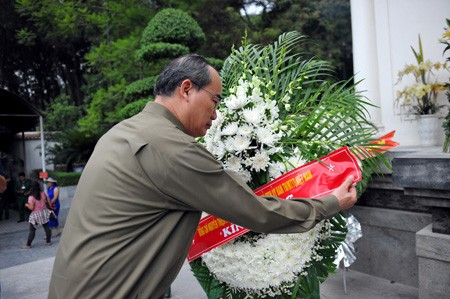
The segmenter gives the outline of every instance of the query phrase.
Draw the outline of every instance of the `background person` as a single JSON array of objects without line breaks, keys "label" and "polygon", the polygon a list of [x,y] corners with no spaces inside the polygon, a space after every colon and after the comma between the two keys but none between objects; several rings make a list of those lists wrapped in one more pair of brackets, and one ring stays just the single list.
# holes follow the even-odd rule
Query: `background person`
[{"label": "background person", "polygon": [[30,249],[35,236],[36,229],[38,225],[42,225],[44,228],[46,236],[46,244],[51,246],[51,233],[50,229],[48,225],[49,220],[50,212],[47,208],[46,203],[47,197],[42,190],[39,182],[34,181],[30,190],[30,195],[28,199],[26,206],[31,212],[29,218],[30,228],[28,237],[26,245],[21,246],[22,249]]},{"label": "background person", "polygon": [[27,179],[24,172],[20,172],[19,175],[19,180],[18,185],[16,191],[17,196],[16,194],[17,203],[19,214],[19,220],[16,222],[22,222],[26,220],[28,221],[28,218],[30,214],[30,211],[26,208],[25,204],[26,205],[28,201],[28,197],[30,193],[31,181]]},{"label": "background person", "polygon": [[2,164],[0,162],[0,193],[3,193],[7,188],[7,183],[4,172]]},{"label": "background person", "polygon": [[[7,187],[2,191],[0,193],[0,220],[3,220],[3,215],[4,215],[6,220],[9,219],[10,214],[9,213],[9,202],[8,189]],[[10,181],[10,178],[6,175],[2,176],[5,180],[5,184],[8,185]]]},{"label": "background person", "polygon": [[57,251],[49,291],[49,298],[162,298],[177,275],[184,262],[203,211],[254,231],[268,233],[297,233],[309,230],[320,221],[354,205],[356,201],[356,192],[351,175],[333,194],[321,199],[298,199],[285,200],[275,197],[259,197],[233,173],[227,171],[195,138],[203,136],[217,117],[216,110],[219,103],[222,86],[218,72],[198,55],[188,55],[179,58],[168,64],[159,76],[155,88],[155,102],[148,103],[141,113],[118,124],[100,138],[80,178]]},{"label": "background person", "polygon": [[56,220],[50,220],[49,222],[49,226],[52,231],[52,236],[55,237],[59,235],[60,234],[60,230],[58,218],[59,213],[60,209],[59,192],[59,190],[57,186],[57,181],[49,176],[49,178],[45,180],[45,181],[47,185],[47,193],[51,207],[53,208],[51,208],[54,212],[56,216]]}]

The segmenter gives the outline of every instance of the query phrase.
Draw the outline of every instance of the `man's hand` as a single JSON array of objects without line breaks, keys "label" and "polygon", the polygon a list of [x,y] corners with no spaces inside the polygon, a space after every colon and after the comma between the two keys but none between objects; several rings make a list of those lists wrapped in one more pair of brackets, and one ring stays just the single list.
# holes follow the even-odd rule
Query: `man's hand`
[{"label": "man's hand", "polygon": [[336,196],[339,202],[339,204],[342,211],[351,207],[356,203],[357,199],[357,194],[355,186],[353,184],[354,179],[353,175],[349,175],[351,176],[347,177],[343,184],[340,186],[335,190],[334,190],[332,194]]}]

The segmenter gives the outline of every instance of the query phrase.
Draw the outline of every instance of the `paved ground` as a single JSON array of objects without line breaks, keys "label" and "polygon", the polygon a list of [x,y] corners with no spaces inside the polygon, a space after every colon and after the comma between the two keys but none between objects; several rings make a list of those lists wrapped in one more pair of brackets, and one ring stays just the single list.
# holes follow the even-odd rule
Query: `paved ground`
[{"label": "paved ground", "polygon": [[[30,250],[21,250],[20,246],[26,242],[28,231],[28,223],[16,223],[17,217],[16,211],[12,211],[11,219],[0,221],[0,299],[42,299],[47,298],[47,291],[52,269],[54,258],[60,237],[52,238],[52,246],[45,245],[44,234],[42,227],[37,230],[35,239]],[[326,299],[380,299],[393,298],[412,299],[418,297],[418,289],[350,270],[339,270],[337,274],[329,277],[325,283],[321,285],[321,298]],[[203,299],[207,298],[190,270],[189,266],[186,262],[171,288],[172,292],[172,298],[189,299]],[[68,204],[62,201],[63,208],[60,214],[61,221],[64,222],[68,209]],[[346,285],[347,294],[344,293],[344,273]]]}]

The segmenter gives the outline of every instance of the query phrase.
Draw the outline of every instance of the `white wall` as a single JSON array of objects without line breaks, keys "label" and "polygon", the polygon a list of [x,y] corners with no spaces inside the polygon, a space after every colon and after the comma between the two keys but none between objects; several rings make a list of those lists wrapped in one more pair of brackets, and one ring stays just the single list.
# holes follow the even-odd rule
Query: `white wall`
[{"label": "white wall", "polygon": [[[359,88],[374,104],[381,108],[369,108],[372,119],[379,127],[382,134],[396,129],[395,140],[406,146],[420,144],[417,132],[417,126],[415,118],[401,113],[400,108],[395,104],[396,92],[403,85],[396,85],[398,72],[407,63],[414,63],[415,59],[410,47],[418,48],[418,35],[421,35],[425,59],[444,62],[443,50],[445,46],[439,42],[446,26],[446,18],[450,18],[450,0],[351,0],[354,68],[357,80],[364,79]],[[442,81],[449,81],[450,73],[441,71],[438,75]],[[443,92],[439,100],[444,104],[449,105]],[[412,83],[412,76],[409,82],[406,77],[402,80],[402,84]],[[439,113],[443,118],[447,113],[447,107]],[[444,136],[443,129],[440,128],[441,142]]]},{"label": "white wall", "polygon": [[[20,136],[16,134],[16,139],[13,146],[13,151],[16,156],[22,160],[26,159],[26,162],[24,166],[24,172],[29,176],[31,171],[35,169],[42,169],[41,149],[40,132],[25,132],[25,156],[23,148],[23,142]],[[45,144],[47,155],[46,153],[47,158],[49,157],[48,148],[55,145],[55,143],[51,141],[46,141]],[[55,166],[47,160],[46,163],[46,170],[53,170]],[[30,139],[30,135],[34,135]]]}]

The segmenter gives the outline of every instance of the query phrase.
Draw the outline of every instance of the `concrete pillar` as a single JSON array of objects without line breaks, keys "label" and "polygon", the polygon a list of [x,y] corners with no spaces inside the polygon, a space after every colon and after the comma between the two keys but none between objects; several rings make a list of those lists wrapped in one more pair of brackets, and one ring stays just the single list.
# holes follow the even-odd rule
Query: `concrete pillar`
[{"label": "concrete pillar", "polygon": [[450,290],[450,235],[435,233],[432,232],[432,225],[430,224],[416,234],[416,253],[418,258],[419,278],[419,299],[449,298]]},{"label": "concrete pillar", "polygon": [[372,122],[382,131],[382,122],[380,105],[378,57],[377,50],[374,2],[373,0],[350,0],[351,10],[352,35],[353,53],[353,61],[355,77],[355,82],[360,82],[357,87],[357,91],[361,92],[365,96],[377,107],[367,107]]}]

